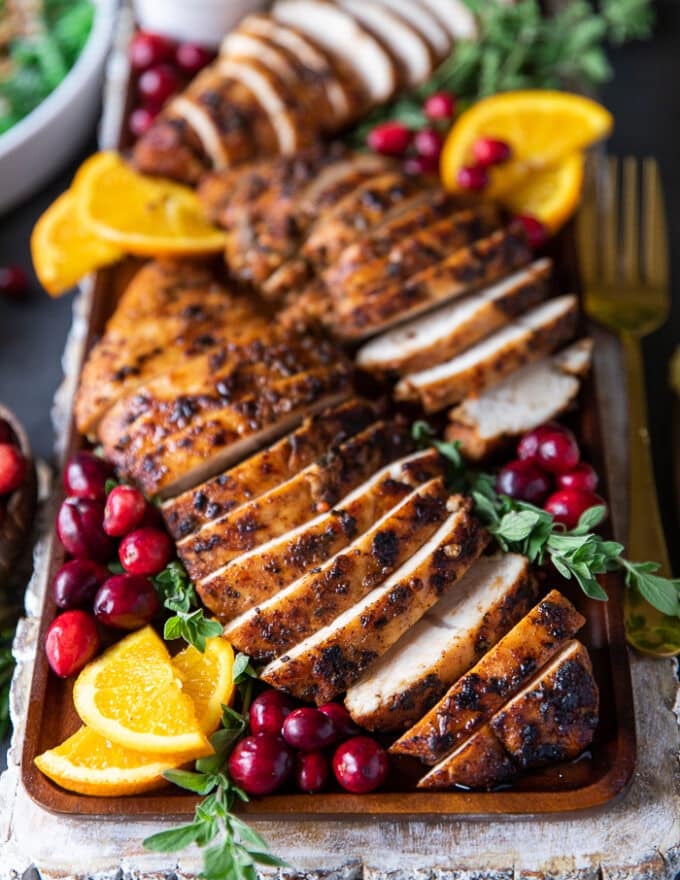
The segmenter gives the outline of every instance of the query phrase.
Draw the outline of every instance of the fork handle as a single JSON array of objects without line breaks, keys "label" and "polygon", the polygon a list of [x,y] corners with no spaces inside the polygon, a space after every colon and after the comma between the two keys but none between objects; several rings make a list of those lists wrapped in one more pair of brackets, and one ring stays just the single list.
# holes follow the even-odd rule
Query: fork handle
[{"label": "fork handle", "polygon": [[660,563],[665,577],[670,575],[669,558],[659,509],[647,422],[647,410],[643,362],[640,343],[637,337],[624,333],[622,338],[626,363],[629,400],[629,518],[627,552],[632,561],[655,561]]},{"label": "fork handle", "polygon": [[[631,334],[623,334],[622,339],[626,361],[629,402],[629,455],[630,459],[628,556],[633,561],[654,561],[661,564],[661,573],[668,576],[670,572],[669,559],[658,504],[647,424],[647,413],[643,362],[639,340]],[[624,614],[627,640],[636,649],[660,658],[680,655],[680,618],[668,618],[645,601],[636,590],[626,589],[624,595]]]}]

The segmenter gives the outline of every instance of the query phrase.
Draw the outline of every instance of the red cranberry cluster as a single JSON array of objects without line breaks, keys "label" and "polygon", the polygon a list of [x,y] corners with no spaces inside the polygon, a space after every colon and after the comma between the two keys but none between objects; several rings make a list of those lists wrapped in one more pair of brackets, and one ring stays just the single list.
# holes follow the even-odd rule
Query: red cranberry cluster
[{"label": "red cranberry cluster", "polygon": [[598,484],[598,476],[591,465],[582,461],[579,446],[573,433],[567,427],[551,422],[526,433],[521,439],[517,449],[518,459],[507,464],[498,472],[496,488],[499,493],[540,506],[553,515],[554,519],[569,529],[575,528],[582,514],[592,507],[606,504],[595,492]]},{"label": "red cranberry cluster", "polygon": [[[160,610],[159,596],[150,578],[164,569],[173,556],[173,543],[164,529],[160,514],[136,488],[124,485],[115,486],[107,495],[106,485],[113,471],[103,459],[89,452],[78,452],[69,459],[64,472],[64,484],[67,495],[57,515],[57,531],[60,541],[72,559],[64,564],[56,574],[52,584],[53,597],[58,607],[66,610],[52,622],[47,634],[46,650],[49,663],[57,675],[66,677],[78,672],[99,650],[100,641],[97,623],[118,630],[135,630],[148,623]],[[114,575],[108,566],[117,556],[124,573]]]},{"label": "red cranberry cluster", "polygon": [[369,793],[385,783],[389,769],[388,755],[379,743],[369,736],[361,735],[345,708],[337,703],[329,703],[319,708],[301,707],[283,693],[271,689],[263,692],[252,703],[249,714],[251,735],[240,741],[231,753],[228,764],[231,777],[247,793],[255,795],[272,794],[292,778],[300,792],[319,793],[328,785],[332,771],[337,781],[345,790],[355,793]]},{"label": "red cranberry cluster", "polygon": [[19,448],[17,439],[9,423],[5,419],[0,419],[0,527],[4,519],[9,498],[23,483],[26,477],[28,468],[28,461]]},{"label": "red cranberry cluster", "polygon": [[138,75],[137,89],[140,105],[131,112],[128,124],[131,132],[136,138],[146,132],[167,100],[177,93],[186,85],[187,81],[214,59],[214,53],[201,46],[191,43],[177,43],[162,35],[144,31],[137,31],[129,46],[129,58],[131,67]]},{"label": "red cranberry cluster", "polygon": [[404,158],[404,169],[409,173],[417,175],[438,173],[439,161],[444,141],[442,127],[449,127],[456,114],[456,96],[448,92],[439,92],[426,99],[421,110],[429,123],[416,132],[401,122],[389,121],[377,125],[368,133],[367,140],[368,146],[375,152],[385,155]]}]

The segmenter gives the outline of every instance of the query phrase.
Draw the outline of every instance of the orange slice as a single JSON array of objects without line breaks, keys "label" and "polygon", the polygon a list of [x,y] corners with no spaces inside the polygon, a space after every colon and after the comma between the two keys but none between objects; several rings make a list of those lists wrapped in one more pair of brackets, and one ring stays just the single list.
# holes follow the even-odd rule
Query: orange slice
[{"label": "orange slice", "polygon": [[229,704],[233,696],[234,686],[232,673],[234,658],[232,646],[225,640],[218,637],[207,640],[205,652],[201,654],[195,647],[189,646],[173,658],[172,662],[182,681],[185,692],[189,694],[193,700],[198,724],[205,734],[210,735],[218,728],[222,713],[222,705]]},{"label": "orange slice", "polygon": [[51,296],[57,296],[71,288],[92,271],[118,261],[123,255],[121,249],[91,233],[79,220],[77,200],[73,190],[68,190],[56,199],[40,218],[33,230],[30,243],[33,263],[39,282]]},{"label": "orange slice", "polygon": [[165,645],[151,627],[145,627],[123,639],[85,667],[76,680],[73,693],[75,708],[83,722],[103,737],[127,749],[155,754],[189,754],[193,757],[212,754],[212,749],[199,724],[191,697],[184,691],[182,680],[173,666]]},{"label": "orange slice", "polygon": [[60,745],[35,758],[35,764],[46,776],[65,789],[82,794],[96,796],[116,796],[136,794],[151,790],[166,783],[162,775],[168,769],[175,769],[192,760],[192,756],[186,754],[177,756],[136,752],[111,742],[83,725],[79,730]]},{"label": "orange slice", "polygon": [[503,93],[481,100],[460,116],[448,135],[442,152],[441,171],[443,182],[448,190],[458,190],[457,175],[460,168],[473,163],[473,146],[479,137],[488,137],[505,141],[513,151],[511,160],[490,170],[490,183],[484,194],[490,197],[496,197],[518,187],[534,172],[555,165],[565,158],[582,151],[592,144],[608,136],[613,128],[613,118],[605,108],[590,99],[578,95],[556,91],[529,90]]},{"label": "orange slice", "polygon": [[74,184],[80,213],[80,221],[90,233],[131,254],[143,256],[199,256],[220,252],[225,246],[226,235],[210,223],[195,192],[191,189],[171,181],[141,175],[128,166],[118,154],[113,152],[104,152],[93,155],[81,168]]},{"label": "orange slice", "polygon": [[551,232],[557,232],[572,215],[578,206],[584,180],[585,154],[577,153],[543,170],[535,172],[523,183],[503,195],[500,200],[508,209],[514,213],[531,215],[542,221]]}]

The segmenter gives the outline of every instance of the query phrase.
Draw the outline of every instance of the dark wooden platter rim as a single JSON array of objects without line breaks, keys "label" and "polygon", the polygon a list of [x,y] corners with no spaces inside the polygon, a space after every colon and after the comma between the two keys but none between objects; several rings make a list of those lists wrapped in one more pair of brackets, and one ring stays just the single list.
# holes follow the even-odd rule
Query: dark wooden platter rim
[{"label": "dark wooden platter rim", "polygon": [[[245,813],[266,817],[308,817],[341,818],[353,815],[382,817],[435,816],[453,815],[470,817],[573,812],[598,807],[621,795],[632,777],[636,756],[635,725],[631,682],[622,611],[623,581],[618,575],[608,575],[603,582],[611,599],[606,604],[589,600],[569,583],[555,583],[576,604],[588,621],[581,635],[591,654],[601,694],[600,723],[591,750],[580,760],[527,774],[511,788],[489,792],[456,791],[432,792],[387,790],[361,796],[334,791],[317,795],[305,795],[293,792],[260,798],[240,808]],[[33,764],[35,756],[56,745],[76,730],[80,723],[72,706],[71,682],[59,680],[50,670],[42,648],[46,631],[57,610],[48,588],[42,612],[37,655],[31,687],[22,762],[22,782],[33,801],[55,814],[152,818],[185,817],[192,815],[198,798],[171,786],[145,795],[97,798],[66,792],[42,775]],[[96,341],[133,266],[129,263],[97,273],[85,351]],[[605,466],[594,382],[590,381],[584,387],[575,424],[587,457],[604,476]],[[562,236],[556,253],[557,283],[561,289],[574,288],[575,257],[571,235]],[[49,578],[63,562],[63,551],[54,536],[49,555]],[[79,448],[83,442],[72,424],[68,443],[69,453]]]}]

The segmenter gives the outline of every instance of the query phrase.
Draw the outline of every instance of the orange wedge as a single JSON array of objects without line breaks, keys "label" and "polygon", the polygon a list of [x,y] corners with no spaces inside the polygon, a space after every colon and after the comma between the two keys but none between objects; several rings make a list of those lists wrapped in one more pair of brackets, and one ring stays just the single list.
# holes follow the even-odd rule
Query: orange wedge
[{"label": "orange wedge", "polygon": [[[161,775],[168,769],[175,769],[204,754],[204,748],[194,754],[154,754],[135,751],[113,743],[84,725],[63,743],[37,757],[34,762],[44,774],[65,789],[92,796],[117,796],[141,793],[158,787],[166,782]],[[219,725],[222,704],[228,703],[233,693],[233,651],[229,643],[220,638],[208,640],[205,653],[201,654],[194,647],[188,647],[173,659],[173,665],[181,677],[184,691],[193,701],[199,725],[207,736],[215,731]]]},{"label": "orange wedge", "polygon": [[503,195],[500,200],[513,213],[531,215],[542,221],[551,232],[557,232],[572,215],[578,206],[584,180],[585,154],[577,153],[543,170],[535,172],[523,183]]},{"label": "orange wedge", "polygon": [[74,184],[82,223],[89,232],[127,253],[142,256],[200,256],[220,252],[225,246],[226,235],[209,222],[195,192],[191,189],[171,181],[141,175],[128,166],[118,154],[113,152],[101,152],[88,159],[81,168]]},{"label": "orange wedge", "polygon": [[556,91],[529,90],[503,93],[481,100],[460,116],[447,137],[441,157],[441,175],[446,188],[452,191],[458,190],[457,177],[460,168],[473,163],[473,146],[480,137],[488,137],[504,141],[510,146],[512,153],[510,161],[490,169],[490,182],[484,194],[493,198],[518,188],[535,172],[555,165],[565,158],[581,152],[594,143],[608,136],[613,128],[613,118],[605,108],[590,99],[578,95]]},{"label": "orange wedge", "polygon": [[194,646],[189,646],[173,658],[172,662],[182,681],[184,690],[193,700],[198,724],[203,732],[209,735],[218,728],[222,713],[222,705],[229,704],[233,696],[234,686],[232,673],[234,658],[233,650],[230,644],[222,638],[218,637],[207,640],[205,652],[201,654]]},{"label": "orange wedge", "polygon": [[58,197],[39,219],[31,235],[31,251],[33,263],[38,279],[47,292],[53,296],[59,295],[72,287],[92,271],[118,261],[124,255],[119,248],[93,234],[79,221],[78,204],[73,190],[69,190]]},{"label": "orange wedge", "polygon": [[210,743],[201,729],[191,697],[185,692],[180,675],[173,666],[165,645],[151,627],[146,627],[124,638],[84,668],[75,682],[73,696],[76,711],[84,723],[101,736],[127,749],[155,754],[189,755],[193,757],[212,754]]},{"label": "orange wedge", "polygon": [[151,790],[166,783],[162,775],[168,769],[176,769],[193,758],[189,755],[177,756],[136,752],[111,742],[83,725],[79,730],[60,745],[35,758],[35,764],[46,776],[65,789],[82,794],[96,796],[118,796],[136,794]]}]

